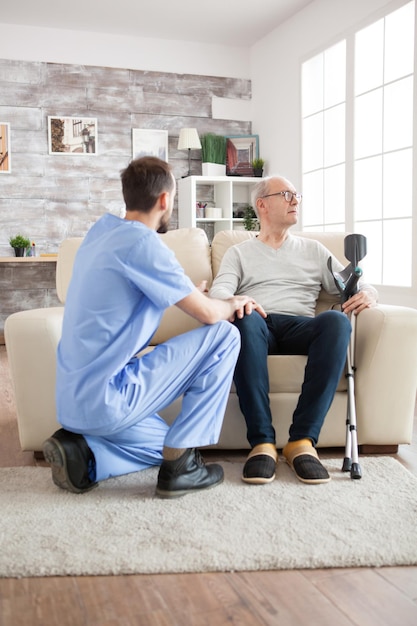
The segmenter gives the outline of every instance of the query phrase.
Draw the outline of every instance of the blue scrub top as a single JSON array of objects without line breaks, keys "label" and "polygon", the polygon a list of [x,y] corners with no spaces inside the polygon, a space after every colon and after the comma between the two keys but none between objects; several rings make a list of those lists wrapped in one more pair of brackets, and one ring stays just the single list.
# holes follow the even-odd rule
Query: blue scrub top
[{"label": "blue scrub top", "polygon": [[163,242],[157,233],[140,222],[125,220],[107,213],[90,229],[77,253],[66,300],[62,336],[58,347],[56,396],[58,421],[67,428],[82,432],[90,426],[98,427],[113,423],[115,419],[128,415],[132,409],[122,389],[131,381],[134,355],[148,345],[159,325],[164,310],[190,294],[195,288],[172,252]]}]

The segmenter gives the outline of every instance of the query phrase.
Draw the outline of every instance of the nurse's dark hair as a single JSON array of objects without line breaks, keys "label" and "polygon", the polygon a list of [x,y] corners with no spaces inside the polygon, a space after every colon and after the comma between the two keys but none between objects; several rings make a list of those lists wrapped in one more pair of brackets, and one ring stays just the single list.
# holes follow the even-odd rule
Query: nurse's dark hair
[{"label": "nurse's dark hair", "polygon": [[132,160],[128,166],[121,173],[122,190],[125,203],[127,210],[135,210],[143,212],[149,212],[155,204],[159,196],[165,192],[172,192],[175,184],[170,165],[166,162],[156,157],[148,156]]}]

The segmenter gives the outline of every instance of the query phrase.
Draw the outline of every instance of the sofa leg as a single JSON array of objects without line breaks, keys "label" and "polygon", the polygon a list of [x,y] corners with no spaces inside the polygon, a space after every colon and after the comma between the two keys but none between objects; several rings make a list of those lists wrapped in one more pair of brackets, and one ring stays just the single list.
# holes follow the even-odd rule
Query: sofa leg
[{"label": "sofa leg", "polygon": [[377,454],[396,454],[398,451],[398,445],[375,445],[363,444],[359,446],[359,450],[360,454],[366,455]]}]

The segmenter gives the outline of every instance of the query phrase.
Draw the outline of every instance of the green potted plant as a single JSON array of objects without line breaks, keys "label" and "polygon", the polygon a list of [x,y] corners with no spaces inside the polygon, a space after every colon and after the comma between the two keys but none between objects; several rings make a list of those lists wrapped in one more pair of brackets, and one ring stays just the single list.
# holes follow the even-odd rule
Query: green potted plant
[{"label": "green potted plant", "polygon": [[226,175],[226,137],[210,133],[205,133],[200,138],[202,149],[202,174],[208,176]]},{"label": "green potted plant", "polygon": [[265,163],[264,159],[260,158],[255,158],[251,163],[255,177],[262,177],[263,173],[263,168]]},{"label": "green potted plant", "polygon": [[25,256],[26,249],[30,247],[30,240],[20,234],[18,234],[13,237],[10,237],[9,242],[10,246],[14,249],[15,256],[20,257]]},{"label": "green potted plant", "polygon": [[250,231],[259,230],[259,222],[256,216],[256,214],[252,206],[248,205],[244,208],[243,217],[243,223],[245,230]]}]

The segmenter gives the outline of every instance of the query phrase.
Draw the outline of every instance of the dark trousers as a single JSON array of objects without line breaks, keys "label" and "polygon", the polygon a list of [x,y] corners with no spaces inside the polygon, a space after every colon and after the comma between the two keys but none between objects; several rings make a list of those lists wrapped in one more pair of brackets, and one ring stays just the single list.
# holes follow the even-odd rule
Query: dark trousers
[{"label": "dark trousers", "polygon": [[247,423],[247,438],[252,447],[261,443],[275,443],[275,431],[273,427],[269,401],[269,382],[267,366],[267,354],[304,355],[308,356],[302,388],[289,433],[289,441],[308,438],[316,445],[326,415],[330,407],[339,381],[344,369],[351,330],[351,325],[347,315],[337,311],[327,311],[312,318],[308,317],[273,314],[264,319],[256,312],[235,321],[241,335],[241,349],[235,370],[234,379],[241,409]]}]

